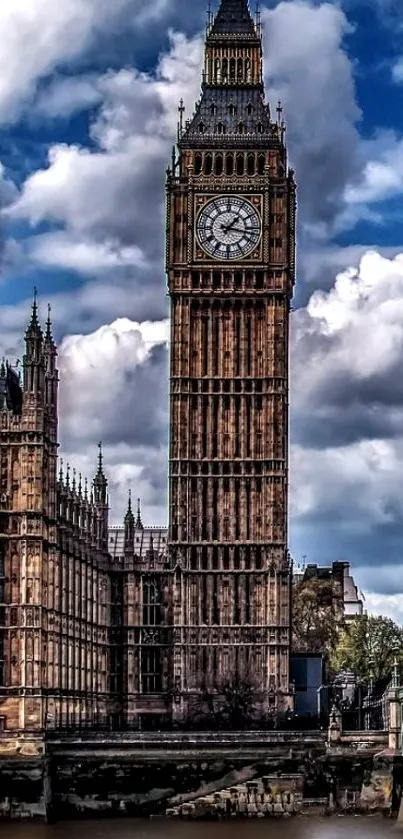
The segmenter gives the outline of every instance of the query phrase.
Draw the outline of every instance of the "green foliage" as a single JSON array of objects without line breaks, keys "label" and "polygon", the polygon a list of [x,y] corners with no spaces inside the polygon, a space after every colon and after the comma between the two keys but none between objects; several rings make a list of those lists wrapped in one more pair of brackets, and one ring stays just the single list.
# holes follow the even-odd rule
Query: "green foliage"
[{"label": "green foliage", "polygon": [[331,581],[313,578],[296,583],[293,589],[293,647],[295,651],[305,652],[305,651],[322,653],[328,658],[332,655],[338,642],[339,635],[344,626],[343,619],[343,612],[342,593]]},{"label": "green foliage", "polygon": [[371,677],[376,681],[386,678],[390,675],[396,655],[401,664],[403,660],[403,630],[388,617],[363,615],[355,618],[353,622],[347,626],[340,636],[339,641],[331,658],[332,669],[336,672],[346,669],[353,671],[357,678],[362,681],[368,683]]}]

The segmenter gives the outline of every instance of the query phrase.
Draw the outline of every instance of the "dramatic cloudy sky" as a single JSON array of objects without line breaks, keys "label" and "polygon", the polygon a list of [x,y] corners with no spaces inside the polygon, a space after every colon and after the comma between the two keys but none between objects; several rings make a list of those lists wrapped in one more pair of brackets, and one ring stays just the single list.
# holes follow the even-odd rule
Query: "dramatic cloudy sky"
[{"label": "dramatic cloudy sky", "polygon": [[[38,285],[42,310],[50,300],[60,349],[62,454],[90,476],[99,439],[104,439],[111,492],[112,521],[119,522],[129,487],[143,498],[144,518],[150,524],[166,523],[167,371],[168,308],[163,267],[164,173],[175,131],[178,99],[183,96],[190,112],[198,94],[206,2],[175,0],[4,0],[0,5],[0,254],[0,350],[14,360],[21,354],[21,333],[27,320],[33,285]],[[342,558],[350,560],[370,609],[403,618],[403,303],[403,11],[401,0],[269,1],[263,7],[267,93],[274,106],[280,96],[285,106],[290,154],[299,185],[299,277],[292,328],[292,404],[291,545],[296,561],[328,562]]]}]

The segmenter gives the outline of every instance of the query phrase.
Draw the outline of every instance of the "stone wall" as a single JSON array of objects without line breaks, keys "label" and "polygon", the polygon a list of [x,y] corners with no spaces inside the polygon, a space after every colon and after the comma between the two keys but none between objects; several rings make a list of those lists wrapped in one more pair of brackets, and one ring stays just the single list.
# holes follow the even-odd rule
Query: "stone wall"
[{"label": "stone wall", "polygon": [[[280,795],[282,804],[293,805],[295,797],[290,799],[289,779],[298,778],[298,811],[302,800],[304,812],[313,803],[322,808],[331,801],[335,808],[344,808],[362,797],[380,802],[379,790],[381,774],[389,788],[393,780],[389,760],[389,776],[375,771],[374,756],[369,752],[358,754],[354,747],[330,751],[320,733],[273,732],[269,734],[249,733],[242,735],[172,735],[164,738],[160,735],[117,736],[106,740],[100,737],[48,742],[44,751],[38,744],[14,740],[14,752],[0,744],[0,817],[15,818],[30,817],[51,820],[105,816],[149,816],[177,810],[205,798],[216,802],[226,790],[240,790],[239,805],[257,803],[264,791],[268,794],[266,805],[279,805],[281,801],[269,796]],[[262,779],[270,777],[270,790],[265,788]],[[253,792],[257,801],[249,799]]]}]

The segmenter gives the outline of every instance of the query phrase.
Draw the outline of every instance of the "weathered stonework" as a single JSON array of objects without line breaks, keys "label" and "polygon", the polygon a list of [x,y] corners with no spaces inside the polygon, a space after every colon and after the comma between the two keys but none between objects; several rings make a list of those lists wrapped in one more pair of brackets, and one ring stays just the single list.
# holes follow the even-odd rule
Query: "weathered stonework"
[{"label": "weathered stonework", "polygon": [[[183,717],[202,685],[213,691],[222,680],[250,678],[261,686],[263,707],[289,707],[290,571],[287,549],[289,335],[289,318],[295,271],[295,182],[288,168],[281,111],[274,122],[263,95],[261,35],[244,1],[234,5],[224,0],[208,32],[202,94],[192,118],[179,129],[179,156],[174,158],[167,179],[167,265],[172,327],[170,386],[171,393],[169,539],[175,571],[172,611],[174,630],[173,664],[174,716]],[[223,246],[213,254],[204,248],[197,233],[198,217],[214,197],[229,201],[236,195],[261,221],[261,235],[255,249],[241,254],[241,246],[248,248],[247,233],[237,252]],[[232,220],[228,209],[227,229],[222,223],[222,231],[240,230],[241,216]],[[212,226],[219,238],[219,221]]]},{"label": "weathered stonework", "polygon": [[105,479],[101,462],[90,493],[69,473],[57,475],[58,421],[58,385],[57,352],[48,319],[45,334],[41,329],[35,300],[30,323],[26,332],[22,383],[15,370],[3,362],[0,372],[0,722],[7,731],[40,731],[46,728],[92,723],[107,718],[109,698],[108,676],[110,579],[107,546],[108,510]]},{"label": "weathered stonework", "polygon": [[269,734],[257,732],[236,736],[214,734],[198,735],[140,736],[116,735],[105,738],[100,737],[48,739],[45,755],[22,756],[21,752],[0,756],[0,815],[4,818],[40,818],[48,821],[80,817],[165,815],[184,818],[251,817],[270,817],[297,814],[346,812],[391,814],[398,811],[403,777],[403,759],[375,754],[381,740],[371,742],[371,733],[361,734],[361,739],[367,738],[368,748],[359,755],[351,743],[336,753],[326,748],[325,738],[316,732]]}]

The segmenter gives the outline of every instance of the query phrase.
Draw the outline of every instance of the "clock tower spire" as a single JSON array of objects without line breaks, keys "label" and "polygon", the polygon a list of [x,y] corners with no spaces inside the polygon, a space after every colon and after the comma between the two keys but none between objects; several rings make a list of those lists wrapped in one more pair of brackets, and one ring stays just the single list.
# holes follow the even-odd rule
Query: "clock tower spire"
[{"label": "clock tower spire", "polygon": [[207,30],[201,96],[190,119],[180,124],[178,149],[167,177],[167,273],[172,325],[170,387],[169,549],[176,586],[171,684],[175,685],[174,715],[184,716],[203,687],[219,692],[224,684],[250,681],[256,697],[254,713],[264,715],[290,707],[289,674],[290,622],[290,568],[288,556],[288,454],[289,316],[295,276],[295,185],[292,171],[288,170],[284,123],[272,120],[264,92],[260,24],[252,18],[247,0],[223,0]]}]

